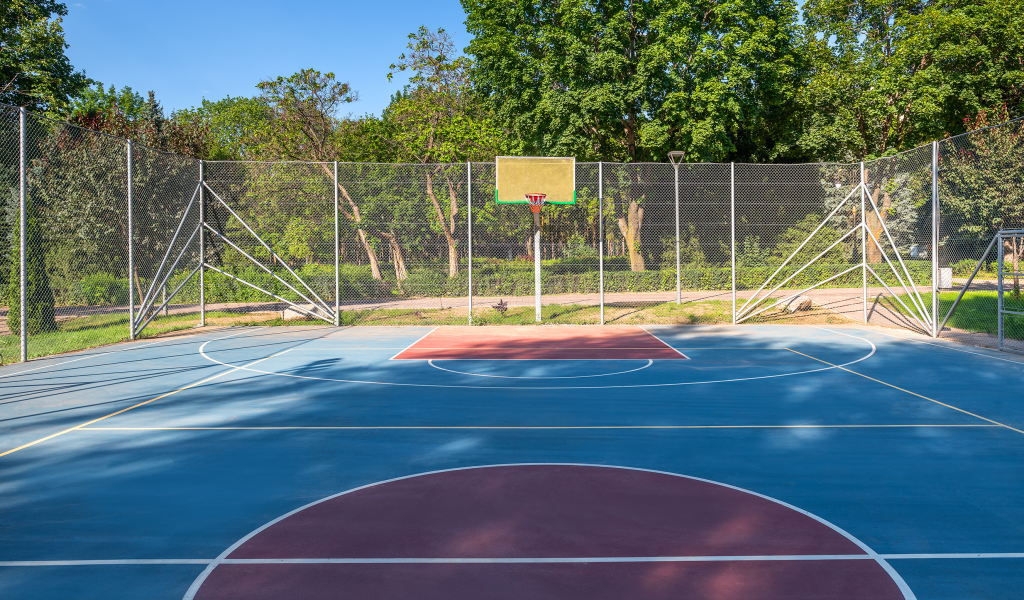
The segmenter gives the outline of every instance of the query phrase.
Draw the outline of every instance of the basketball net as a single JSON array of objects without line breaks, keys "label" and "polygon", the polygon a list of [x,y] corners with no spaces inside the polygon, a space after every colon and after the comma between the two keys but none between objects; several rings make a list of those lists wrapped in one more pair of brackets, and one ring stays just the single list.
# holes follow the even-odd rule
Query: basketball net
[{"label": "basketball net", "polygon": [[545,202],[546,194],[531,194],[529,193],[524,195],[526,199],[530,205],[530,210],[534,213],[540,213],[542,207]]}]

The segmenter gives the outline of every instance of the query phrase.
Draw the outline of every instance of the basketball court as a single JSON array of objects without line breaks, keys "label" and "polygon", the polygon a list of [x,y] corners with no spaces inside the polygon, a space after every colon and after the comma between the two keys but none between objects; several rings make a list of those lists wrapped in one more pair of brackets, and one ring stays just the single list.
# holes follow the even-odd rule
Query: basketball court
[{"label": "basketball court", "polygon": [[748,325],[744,326],[384,327],[246,327],[122,344],[0,368],[0,515],[0,596],[11,598],[295,599],[300,598],[481,598],[946,599],[1015,597],[1024,582],[1024,416],[1018,389],[1024,366],[1019,357],[880,328]]}]

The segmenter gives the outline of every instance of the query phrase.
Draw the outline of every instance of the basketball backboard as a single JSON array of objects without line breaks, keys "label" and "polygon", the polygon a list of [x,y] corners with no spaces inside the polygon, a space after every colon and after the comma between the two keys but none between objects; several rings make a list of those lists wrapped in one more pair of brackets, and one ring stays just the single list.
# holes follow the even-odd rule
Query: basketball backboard
[{"label": "basketball backboard", "polygon": [[498,156],[496,160],[496,176],[495,199],[497,203],[528,203],[526,194],[546,194],[545,203],[562,204],[575,204],[575,159],[571,157],[518,157]]}]

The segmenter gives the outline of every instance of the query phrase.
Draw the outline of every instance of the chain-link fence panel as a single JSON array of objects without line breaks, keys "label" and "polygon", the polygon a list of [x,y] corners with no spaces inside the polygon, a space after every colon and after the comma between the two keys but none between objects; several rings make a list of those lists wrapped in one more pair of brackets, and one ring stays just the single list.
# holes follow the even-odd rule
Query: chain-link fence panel
[{"label": "chain-link fence panel", "polygon": [[1021,281],[1024,277],[1024,263],[1021,259],[1021,253],[1024,249],[1024,229],[1013,228],[1002,230],[997,243],[1000,250],[999,282],[1001,292],[998,299],[1000,319],[999,328],[999,349],[1024,352],[1024,296],[1021,289]]},{"label": "chain-link fence panel", "polygon": [[466,164],[374,164],[342,163],[338,165],[341,220],[340,250],[342,322],[354,324],[468,324],[468,222],[469,182]]},{"label": "chain-link fence panel", "polygon": [[134,144],[131,149],[132,159],[132,227],[134,272],[130,275],[135,301],[135,328],[138,336],[149,336],[195,326],[200,323],[201,301],[200,289],[202,256],[200,250],[201,229],[200,190],[200,161]]},{"label": "chain-link fence panel", "polygon": [[735,164],[735,198],[737,317],[738,322],[831,323],[862,319],[864,300],[861,263],[859,168],[852,165],[824,164],[769,165],[757,164]]},{"label": "chain-link fence panel", "polygon": [[897,155],[864,163],[867,248],[866,259],[868,274],[868,323],[876,325],[897,327],[931,335],[935,307],[931,293],[933,265],[932,154],[930,147],[921,147]]},{"label": "chain-link fence panel", "polygon": [[[939,320],[943,327],[939,336],[978,346],[998,347],[997,272],[998,252],[995,235],[1001,229],[1024,228],[1024,119],[1015,121],[953,137],[938,143],[940,227],[938,281],[940,289]],[[1005,247],[1005,258],[1012,264],[1021,262],[1021,248]]]},{"label": "chain-link fence panel", "polygon": [[731,275],[728,219],[729,213],[729,166],[723,165],[679,164],[678,183],[673,165],[660,163],[606,164],[604,168],[605,295],[608,306],[608,322],[707,323],[731,321],[731,301],[727,292],[731,287]]},{"label": "chain-link fence panel", "polygon": [[206,257],[209,269],[206,275],[206,299],[208,312],[235,314],[235,321],[314,325],[334,323],[335,295],[335,260],[334,163],[270,162],[204,162],[203,167],[203,187]]},{"label": "chain-link fence panel", "polygon": [[32,358],[76,350],[129,339],[128,291],[127,149],[125,140],[29,114],[26,123],[27,178],[26,275],[26,320],[22,322],[17,308],[18,294],[8,294],[11,308],[7,328],[14,334],[24,328],[28,335],[28,358]]},{"label": "chain-link fence panel", "polygon": [[[495,163],[475,163],[471,165],[472,183],[472,264],[473,324],[528,324],[534,322],[534,296],[533,217],[527,204],[498,204],[495,200]],[[553,208],[549,207],[541,211],[558,211],[569,207],[560,206]]]},{"label": "chain-link fence panel", "polygon": [[732,319],[732,233],[731,229],[732,195],[732,164],[681,164],[679,168],[679,210],[680,226],[678,260],[680,265],[679,282],[682,314],[674,322],[689,323],[730,323]]},{"label": "chain-link fence panel", "polygon": [[20,116],[17,108],[0,104],[0,365],[20,360],[20,341],[18,335],[8,327],[8,317],[10,313],[10,297],[14,294],[20,293],[16,244],[18,240],[16,236],[20,197]]}]

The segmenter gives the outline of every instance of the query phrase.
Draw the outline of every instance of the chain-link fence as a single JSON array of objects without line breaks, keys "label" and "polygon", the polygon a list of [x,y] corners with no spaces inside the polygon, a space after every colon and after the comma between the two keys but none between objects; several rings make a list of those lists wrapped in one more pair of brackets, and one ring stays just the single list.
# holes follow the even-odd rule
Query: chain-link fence
[{"label": "chain-link fence", "polygon": [[9,325],[10,309],[10,296],[20,294],[18,256],[14,247],[18,244],[16,225],[19,219],[20,191],[21,182],[20,169],[20,117],[18,109],[0,104],[0,363],[12,362],[20,359],[20,341],[16,332],[12,332]]},{"label": "chain-link fence", "polygon": [[[30,358],[206,324],[523,324],[535,322],[535,260],[540,264],[541,323],[866,323],[935,334],[974,344],[996,347],[998,330],[997,257],[1004,253],[1007,307],[1020,303],[1021,239],[995,244],[998,230],[1024,226],[1024,131],[1019,120],[885,158],[857,164],[658,164],[576,163],[576,204],[543,208],[538,257],[533,242],[533,216],[526,205],[496,204],[494,163],[418,164],[203,162],[164,152],[0,105],[0,177],[4,210],[0,230],[0,351],[4,362],[21,359],[23,341]],[[1024,337],[1024,324],[1009,314],[1004,334],[1011,341]],[[25,277],[20,254],[22,217],[25,221]]]},{"label": "chain-link fence", "polygon": [[[941,210],[938,263],[939,305],[939,323],[943,325],[941,336],[976,345],[996,347],[998,328],[998,287],[996,233],[1001,229],[1024,228],[1024,121],[1017,120],[997,126],[956,136],[938,143],[938,191]],[[1011,264],[1019,264],[1022,248],[1006,246],[1003,257]],[[1012,277],[1007,282],[1011,291],[1007,296],[1020,297],[1018,282]],[[1014,332],[1015,326],[1007,334],[1024,340],[1024,333]]]},{"label": "chain-link fence", "polygon": [[933,148],[922,147],[890,157],[864,163],[865,218],[868,282],[868,323],[900,327],[927,334],[931,333],[934,310],[932,291],[933,264],[932,253],[933,241],[932,234],[934,218],[932,174]]}]

